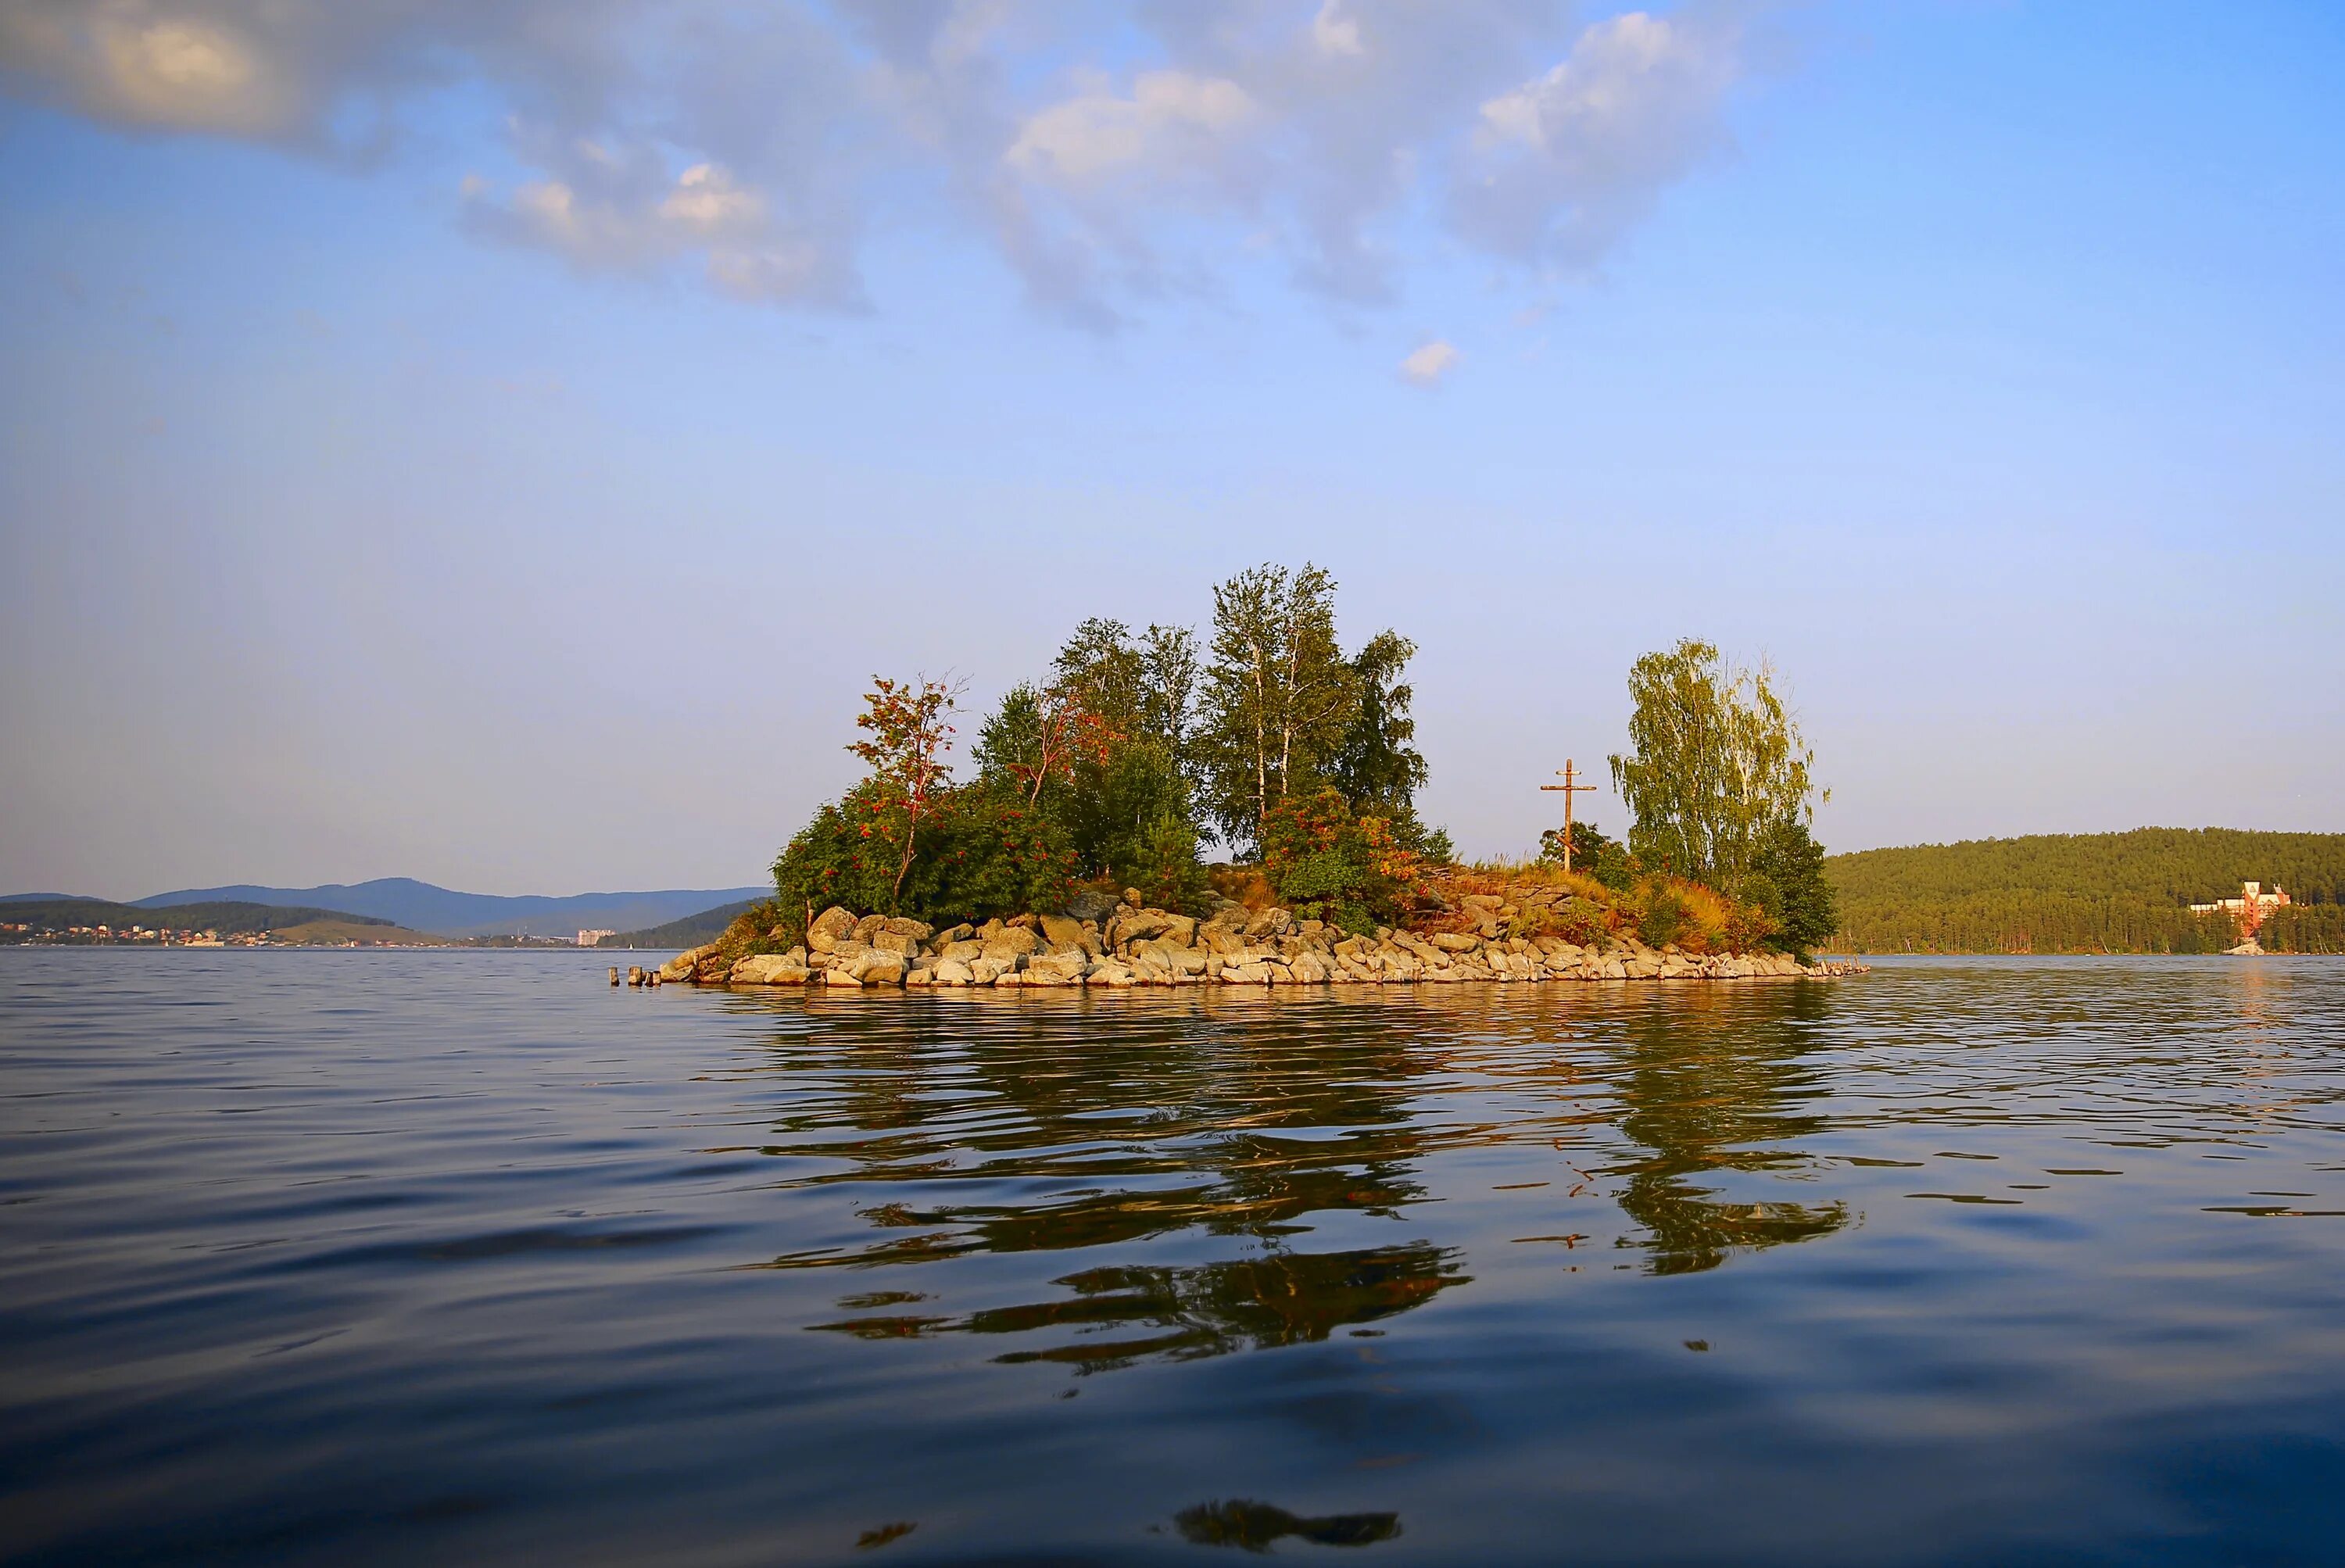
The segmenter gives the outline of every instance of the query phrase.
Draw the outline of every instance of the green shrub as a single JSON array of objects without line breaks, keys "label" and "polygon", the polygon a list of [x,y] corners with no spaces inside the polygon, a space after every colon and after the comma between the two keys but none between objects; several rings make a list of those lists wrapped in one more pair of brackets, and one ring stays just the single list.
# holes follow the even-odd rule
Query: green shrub
[{"label": "green shrub", "polygon": [[1064,831],[1028,809],[1015,792],[980,784],[939,792],[919,829],[899,901],[893,891],[905,827],[901,811],[889,809],[881,791],[868,783],[820,809],[774,864],[777,904],[795,938],[811,914],[835,904],[855,911],[907,914],[939,925],[1065,906],[1076,862]]},{"label": "green shrub", "polygon": [[1157,818],[1144,831],[1131,836],[1118,850],[1112,869],[1119,882],[1138,890],[1150,906],[1193,915],[1204,912],[1212,888],[1208,870],[1200,860],[1198,833],[1183,816],[1168,811]]},{"label": "green shrub", "polygon": [[1686,925],[1690,912],[1680,891],[1660,878],[1650,879],[1639,891],[1637,919],[1640,939],[1650,947],[1661,948],[1678,941]]},{"label": "green shrub", "polygon": [[1054,911],[1063,909],[1072,894],[1078,860],[1062,829],[1034,810],[1014,792],[978,785],[953,791],[925,834],[905,891],[909,913],[938,925],[1029,911]]},{"label": "green shrub", "polygon": [[1332,789],[1310,796],[1290,798],[1274,806],[1262,820],[1262,868],[1284,902],[1300,917],[1323,919],[1355,933],[1398,919],[1418,876],[1418,856],[1396,842],[1389,821],[1382,818],[1355,816],[1344,797]]}]

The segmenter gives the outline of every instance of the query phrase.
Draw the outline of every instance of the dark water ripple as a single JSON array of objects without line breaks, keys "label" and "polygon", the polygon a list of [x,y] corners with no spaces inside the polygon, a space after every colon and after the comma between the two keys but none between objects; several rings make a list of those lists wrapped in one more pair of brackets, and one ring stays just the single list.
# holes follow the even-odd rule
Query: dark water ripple
[{"label": "dark water ripple", "polygon": [[80,952],[0,951],[0,1556],[14,1561],[1141,1562],[1347,1553],[1376,1562],[2335,1562],[2345,1508],[2345,965],[2322,961],[1949,961],[1893,965],[1842,984],[1506,987],[1222,997],[1206,993],[790,998],[606,989],[590,955]]}]

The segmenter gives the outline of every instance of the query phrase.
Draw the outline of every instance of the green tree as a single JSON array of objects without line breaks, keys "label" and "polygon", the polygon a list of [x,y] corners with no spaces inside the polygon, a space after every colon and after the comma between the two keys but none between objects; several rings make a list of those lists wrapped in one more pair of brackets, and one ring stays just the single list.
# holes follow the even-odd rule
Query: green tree
[{"label": "green tree", "polygon": [[982,727],[975,754],[985,778],[1018,789],[1035,809],[1063,830],[1084,875],[1109,876],[1193,905],[1202,900],[1193,788],[1182,759],[1190,744],[1196,677],[1193,636],[1185,629],[1152,626],[1138,640],[1122,622],[1092,617],[1081,624],[1055,657],[1050,684],[1014,687]]},{"label": "green tree", "polygon": [[1053,660],[1053,685],[1064,690],[1071,700],[1119,735],[1136,733],[1143,724],[1145,663],[1141,650],[1133,647],[1129,628],[1119,621],[1092,616],[1081,623]]},{"label": "green tree", "polygon": [[1729,666],[1711,644],[1685,638],[1670,651],[1647,654],[1637,661],[1630,674],[1632,752],[1609,758],[1612,782],[1633,815],[1628,847],[1636,860],[1669,872],[1729,890],[1751,871],[1761,840],[1779,820],[1812,819],[1812,755],[1765,666],[1753,669]]},{"label": "green tree", "polygon": [[[1623,892],[1634,883],[1638,871],[1621,844],[1586,820],[1577,820],[1570,825],[1571,865],[1609,888]],[[1548,863],[1562,864],[1564,830],[1552,829],[1542,831],[1540,859]]]},{"label": "green tree", "polygon": [[1216,586],[1212,660],[1204,674],[1202,738],[1208,809],[1225,840],[1244,848],[1258,848],[1264,820],[1274,803],[1311,788],[1349,732],[1357,701],[1357,677],[1336,642],[1333,606],[1335,582],[1325,570],[1308,565],[1300,572],[1264,564]]},{"label": "green tree", "polygon": [[1427,781],[1428,769],[1424,757],[1412,745],[1416,728],[1410,713],[1414,689],[1401,678],[1416,648],[1413,643],[1389,628],[1373,636],[1349,662],[1355,697],[1348,727],[1326,769],[1329,782],[1343,792],[1357,813],[1393,816],[1413,812],[1413,794]]},{"label": "green tree", "polygon": [[1775,944],[1794,954],[1808,955],[1838,932],[1840,917],[1836,895],[1825,871],[1825,853],[1804,821],[1789,816],[1776,819],[1761,835],[1751,871],[1734,891],[1738,898],[1761,909],[1777,927]]},{"label": "green tree", "polygon": [[1141,677],[1138,733],[1158,739],[1165,748],[1176,771],[1192,786],[1193,797],[1199,783],[1196,728],[1200,664],[1195,634],[1190,627],[1151,625],[1140,639]]}]

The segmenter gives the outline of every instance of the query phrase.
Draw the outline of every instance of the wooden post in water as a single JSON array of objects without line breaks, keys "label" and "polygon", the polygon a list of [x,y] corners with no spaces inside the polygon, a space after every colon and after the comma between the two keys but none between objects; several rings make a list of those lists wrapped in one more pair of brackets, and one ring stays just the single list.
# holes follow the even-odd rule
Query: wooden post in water
[{"label": "wooden post in water", "polygon": [[1567,759],[1567,767],[1557,775],[1564,779],[1563,784],[1538,787],[1544,792],[1565,792],[1565,823],[1563,840],[1563,867],[1568,873],[1571,868],[1573,809],[1572,799],[1576,792],[1591,791],[1597,787],[1575,782],[1576,766],[1572,759]]}]

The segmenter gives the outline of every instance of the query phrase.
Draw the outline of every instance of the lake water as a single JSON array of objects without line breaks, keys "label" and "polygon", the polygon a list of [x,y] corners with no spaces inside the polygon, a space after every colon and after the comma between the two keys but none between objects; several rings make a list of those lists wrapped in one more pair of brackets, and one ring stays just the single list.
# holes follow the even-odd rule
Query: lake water
[{"label": "lake water", "polygon": [[1889,963],[1847,982],[1312,993],[779,996],[607,988],[602,954],[1,950],[0,976],[0,1558],[26,1562],[1213,1563],[1254,1551],[1360,1563],[2338,1562],[2345,1548],[2345,964],[2333,960],[1957,960]]}]

